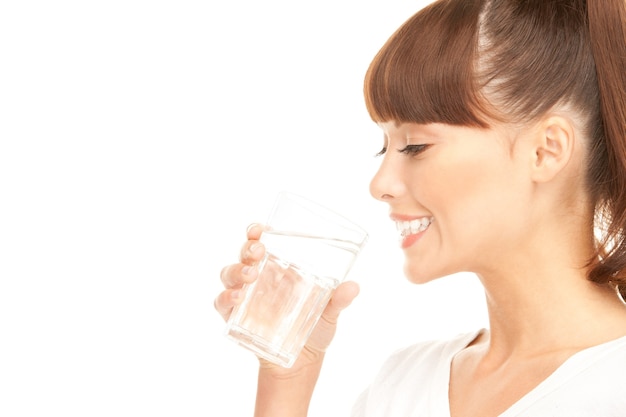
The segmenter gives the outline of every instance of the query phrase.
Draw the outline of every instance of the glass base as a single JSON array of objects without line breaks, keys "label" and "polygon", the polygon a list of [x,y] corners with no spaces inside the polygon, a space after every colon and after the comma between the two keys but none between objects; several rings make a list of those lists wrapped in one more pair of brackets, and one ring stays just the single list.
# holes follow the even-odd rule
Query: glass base
[{"label": "glass base", "polygon": [[253,352],[259,357],[286,368],[290,368],[295,362],[297,355],[295,354],[289,354],[282,351],[276,346],[261,338],[252,334],[245,329],[238,326],[229,326],[226,330],[226,337],[243,347]]}]

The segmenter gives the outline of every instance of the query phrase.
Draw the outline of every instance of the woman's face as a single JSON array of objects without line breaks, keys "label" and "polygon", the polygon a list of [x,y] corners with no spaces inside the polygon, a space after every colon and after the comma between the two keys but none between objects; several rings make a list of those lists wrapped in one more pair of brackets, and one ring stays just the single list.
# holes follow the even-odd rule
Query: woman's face
[{"label": "woman's face", "polygon": [[482,129],[436,124],[421,124],[385,122],[379,124],[384,133],[384,152],[381,166],[371,182],[370,191],[375,198],[389,204],[391,218],[397,225],[406,259],[405,272],[410,281],[420,283],[461,271],[470,271],[481,274],[496,270],[523,239],[528,214],[527,203],[531,190],[522,158],[517,158],[514,143],[503,129]]}]

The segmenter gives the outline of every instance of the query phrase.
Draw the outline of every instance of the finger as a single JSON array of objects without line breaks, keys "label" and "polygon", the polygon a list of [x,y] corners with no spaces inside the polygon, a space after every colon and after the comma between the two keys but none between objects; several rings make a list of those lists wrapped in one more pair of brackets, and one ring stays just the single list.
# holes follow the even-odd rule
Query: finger
[{"label": "finger", "polygon": [[337,287],[323,314],[324,320],[332,324],[336,324],[338,318],[340,313],[351,304],[353,300],[357,297],[360,291],[360,287],[356,282],[350,281],[346,281]]},{"label": "finger", "polygon": [[260,239],[260,237],[263,231],[268,229],[268,227],[264,225],[256,223],[253,223],[248,226],[246,233],[249,240],[256,240]]},{"label": "finger", "polygon": [[241,302],[242,298],[242,291],[238,289],[232,290],[226,290],[221,293],[215,298],[214,303],[214,307],[222,317],[227,321],[234,307]]},{"label": "finger", "polygon": [[359,286],[354,282],[345,282],[338,286],[322,315],[317,325],[316,331],[307,342],[307,349],[314,354],[325,351],[335,334],[339,315],[344,309],[350,305],[359,292]]},{"label": "finger", "polygon": [[257,278],[258,274],[257,268],[253,266],[241,264],[233,264],[223,268],[220,274],[220,278],[225,288],[232,289],[241,288],[245,284],[252,282]]},{"label": "finger", "polygon": [[257,263],[265,254],[265,248],[263,244],[257,240],[248,240],[243,246],[241,250],[240,257],[241,263],[248,265],[253,265]]}]

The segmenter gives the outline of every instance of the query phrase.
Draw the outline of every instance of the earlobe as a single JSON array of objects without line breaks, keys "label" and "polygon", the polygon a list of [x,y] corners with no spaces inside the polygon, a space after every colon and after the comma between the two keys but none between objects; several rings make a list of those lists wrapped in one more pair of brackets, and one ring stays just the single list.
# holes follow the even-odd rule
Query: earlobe
[{"label": "earlobe", "polygon": [[545,120],[541,123],[541,127],[536,137],[533,173],[533,179],[538,182],[546,182],[551,180],[558,175],[562,171],[572,158],[575,146],[575,138],[573,126],[566,118],[554,116]]}]

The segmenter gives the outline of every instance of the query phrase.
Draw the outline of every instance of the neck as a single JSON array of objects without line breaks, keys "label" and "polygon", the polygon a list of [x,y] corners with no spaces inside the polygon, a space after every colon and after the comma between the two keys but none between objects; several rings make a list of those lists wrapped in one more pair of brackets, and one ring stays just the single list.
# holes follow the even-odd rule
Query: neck
[{"label": "neck", "polygon": [[[514,254],[501,254],[500,258],[508,261],[503,265],[478,274],[485,288],[490,325],[489,351],[496,357],[509,357],[513,355],[533,355],[561,349],[579,350],[626,335],[626,307],[613,288],[607,285],[599,285],[591,282],[586,278],[587,268],[583,265],[576,265],[574,260],[589,259],[594,250],[591,237],[579,247],[572,247],[572,243],[581,239],[568,239],[568,233],[555,234],[554,230],[538,234],[528,245],[517,247]],[[551,245],[547,244],[546,236],[564,236],[561,242],[555,242]]]}]

